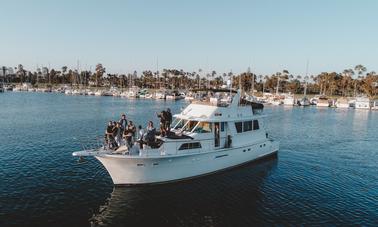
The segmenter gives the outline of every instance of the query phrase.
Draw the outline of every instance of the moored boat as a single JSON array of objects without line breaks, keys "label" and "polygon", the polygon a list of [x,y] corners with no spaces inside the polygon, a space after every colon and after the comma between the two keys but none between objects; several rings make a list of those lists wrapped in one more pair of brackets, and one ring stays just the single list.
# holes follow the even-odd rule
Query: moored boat
[{"label": "moored boat", "polygon": [[374,100],[371,102],[371,110],[378,110],[378,99]]},{"label": "moored boat", "polygon": [[311,104],[310,100],[306,97],[301,98],[303,99],[298,100],[298,103],[296,103],[300,106],[307,107],[305,106],[310,106]]},{"label": "moored boat", "polygon": [[287,106],[293,106],[295,104],[295,100],[293,95],[289,94],[285,94],[284,97],[283,104]]},{"label": "moored boat", "polygon": [[166,99],[169,100],[175,100],[175,101],[177,100],[184,99],[184,96],[178,92],[176,91],[174,91],[166,95]]},{"label": "moored boat", "polygon": [[338,98],[335,104],[337,108],[348,108],[350,107],[349,100],[346,98]]},{"label": "moored boat", "polygon": [[325,96],[320,96],[317,102],[316,106],[319,107],[330,107],[329,99]]},{"label": "moored boat", "polygon": [[370,109],[370,99],[367,97],[356,97],[355,105],[355,109],[366,109],[366,110]]}]

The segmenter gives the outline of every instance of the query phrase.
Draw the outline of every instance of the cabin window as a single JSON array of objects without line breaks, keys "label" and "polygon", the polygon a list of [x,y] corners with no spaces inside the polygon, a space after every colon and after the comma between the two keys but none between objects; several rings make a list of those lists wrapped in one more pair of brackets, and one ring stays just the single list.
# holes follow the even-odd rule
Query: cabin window
[{"label": "cabin window", "polygon": [[223,132],[225,129],[225,122],[221,122],[221,131]]},{"label": "cabin window", "polygon": [[193,132],[200,133],[208,133],[212,132],[212,123],[206,122],[200,122],[196,128],[195,128]]},{"label": "cabin window", "polygon": [[235,125],[237,133],[242,133],[243,129],[242,131],[242,122],[235,122]]},{"label": "cabin window", "polygon": [[253,120],[253,130],[258,130],[259,128],[259,124],[258,120]]},{"label": "cabin window", "polygon": [[243,123],[243,130],[244,132],[251,131],[252,131],[252,121],[246,121],[244,122]]},{"label": "cabin window", "polygon": [[199,142],[196,142],[192,143],[185,143],[180,146],[179,150],[195,149],[201,148],[201,144]]}]

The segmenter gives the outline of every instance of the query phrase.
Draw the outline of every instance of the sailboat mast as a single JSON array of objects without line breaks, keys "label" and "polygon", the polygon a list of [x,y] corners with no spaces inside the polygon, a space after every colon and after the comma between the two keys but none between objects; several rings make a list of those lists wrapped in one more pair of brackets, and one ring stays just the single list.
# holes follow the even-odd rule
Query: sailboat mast
[{"label": "sailboat mast", "polygon": [[276,95],[278,95],[279,87],[280,77],[278,77],[277,80],[276,93]]},{"label": "sailboat mast", "polygon": [[307,82],[308,72],[309,64],[309,60],[307,60],[306,65],[306,72],[304,80],[305,78],[304,96],[306,96],[307,90]]},{"label": "sailboat mast", "polygon": [[155,91],[157,88],[158,83],[159,85],[159,89],[160,87],[159,72],[159,60],[157,56],[156,67],[156,78],[157,76],[155,86]]}]

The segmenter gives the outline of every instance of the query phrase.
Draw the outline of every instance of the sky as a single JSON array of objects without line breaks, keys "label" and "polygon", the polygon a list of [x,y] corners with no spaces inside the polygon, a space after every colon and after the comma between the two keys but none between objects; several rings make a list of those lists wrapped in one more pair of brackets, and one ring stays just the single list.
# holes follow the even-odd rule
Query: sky
[{"label": "sky", "polygon": [[191,0],[134,0],[0,0],[0,65],[15,66],[21,63],[27,71],[43,66],[59,69],[64,65],[75,69],[79,60],[80,70],[94,70],[96,63],[102,63],[108,73],[126,73],[135,71],[174,68],[186,71],[197,71],[201,69],[205,72],[213,70],[219,73],[231,71],[235,73],[246,71],[248,67],[257,74],[270,74],[286,69],[294,75],[306,74],[306,62],[309,62],[308,74],[316,74],[322,72],[341,71],[359,64],[366,66],[368,71],[378,71],[378,1],[373,0]]}]

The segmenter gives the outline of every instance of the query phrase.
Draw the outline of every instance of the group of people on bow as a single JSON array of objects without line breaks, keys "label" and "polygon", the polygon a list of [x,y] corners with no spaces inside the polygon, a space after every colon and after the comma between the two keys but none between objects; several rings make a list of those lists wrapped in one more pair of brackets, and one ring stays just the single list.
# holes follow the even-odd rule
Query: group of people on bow
[{"label": "group of people on bow", "polygon": [[[146,128],[142,128],[140,124],[137,128],[132,121],[127,119],[126,114],[122,114],[119,121],[109,121],[105,133],[105,143],[109,149],[117,150],[121,146],[126,145],[129,149],[133,146],[135,142],[139,143],[140,149],[143,149],[144,144],[152,147],[155,144],[157,132],[152,121],[148,121]],[[172,115],[169,107],[166,111],[165,109],[156,115],[160,118],[160,136],[167,136],[170,131],[170,126],[172,122]]]}]

